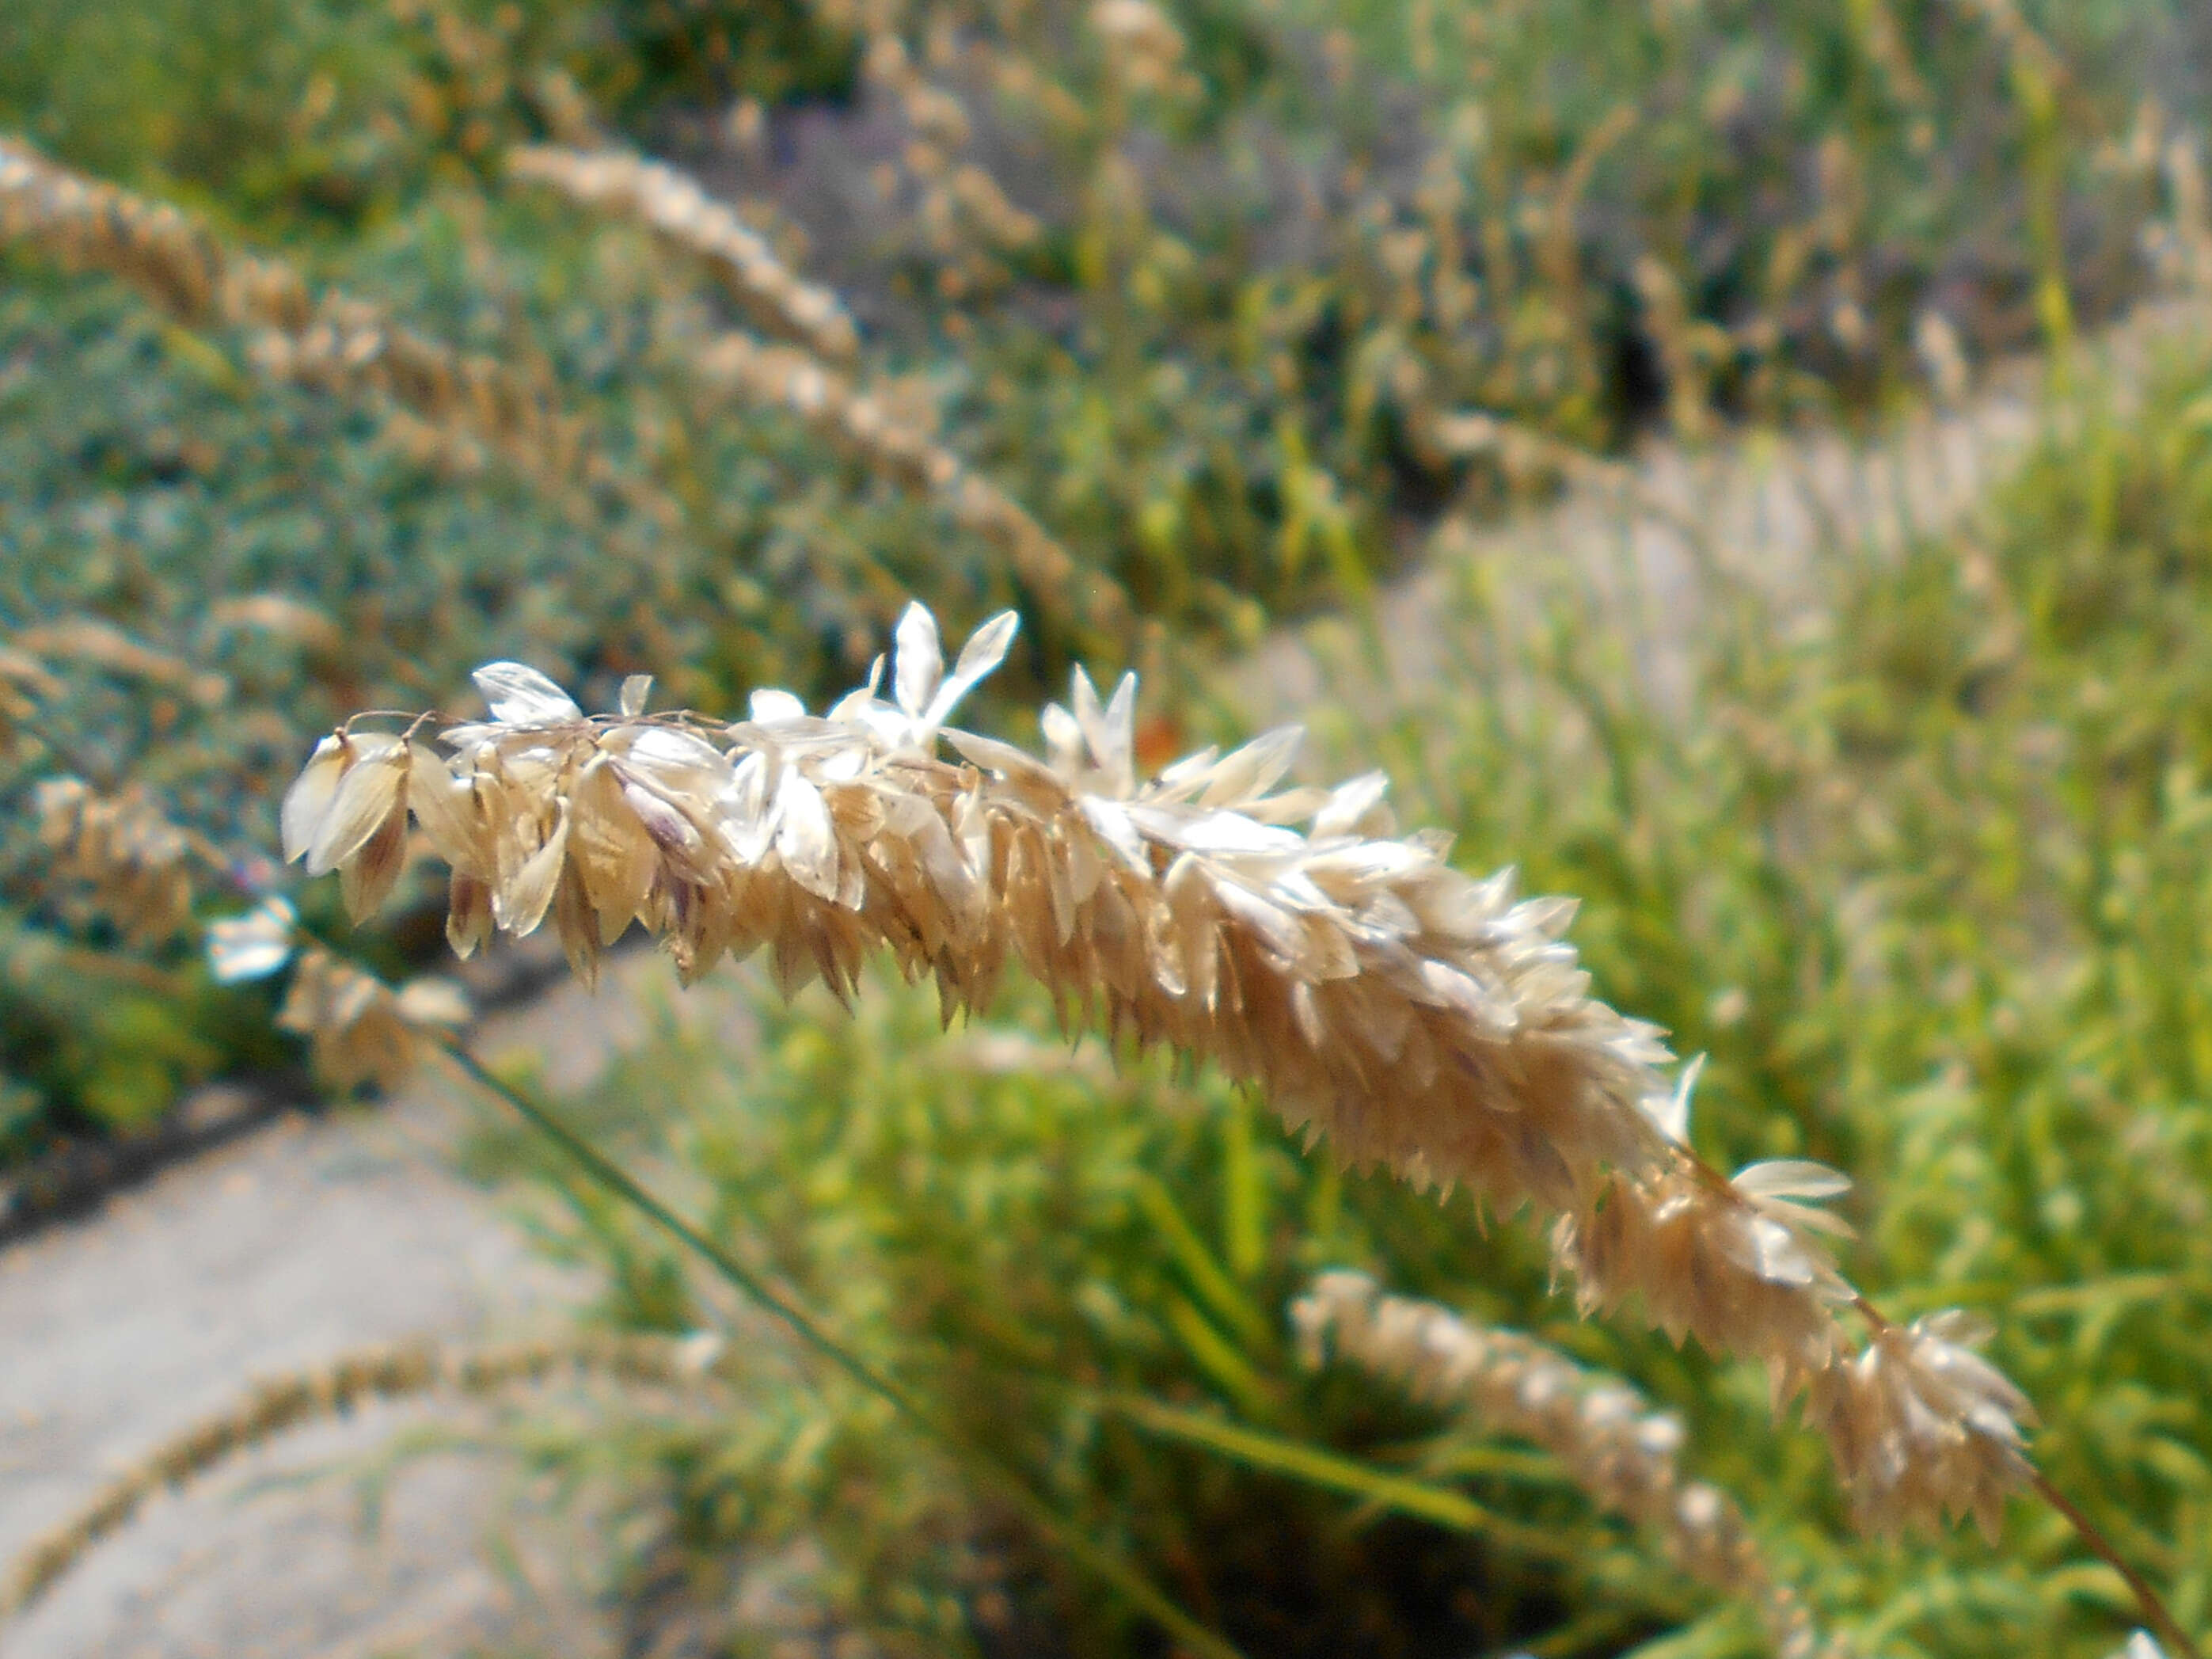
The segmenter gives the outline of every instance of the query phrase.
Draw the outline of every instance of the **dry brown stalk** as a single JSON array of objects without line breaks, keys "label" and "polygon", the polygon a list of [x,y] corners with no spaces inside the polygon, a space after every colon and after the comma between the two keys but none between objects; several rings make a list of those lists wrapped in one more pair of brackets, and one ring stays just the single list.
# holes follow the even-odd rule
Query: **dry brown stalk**
[{"label": "dry brown stalk", "polygon": [[231,630],[253,629],[295,644],[310,652],[336,655],[345,647],[345,633],[325,611],[292,597],[271,592],[259,592],[218,600],[206,612],[206,625],[218,634]]},{"label": "dry brown stalk", "polygon": [[126,281],[188,327],[234,326],[253,332],[252,360],[272,380],[295,379],[345,396],[380,395],[441,431],[450,443],[486,443],[517,468],[563,495],[587,472],[582,424],[559,409],[549,386],[484,356],[457,352],[392,320],[380,307],[332,289],[315,295],[301,274],[278,261],[236,252],[184,212],[58,166],[18,139],[0,135],[0,238],[28,241],[78,267],[100,270]]},{"label": "dry brown stalk", "polygon": [[1636,261],[1632,280],[1644,307],[1644,320],[1656,346],[1668,386],[1669,419],[1675,432],[1687,441],[1698,441],[1711,436],[1714,423],[1710,393],[1712,365],[1730,352],[1733,344],[1725,331],[1693,317],[1677,274],[1656,256],[1646,254]]},{"label": "dry brown stalk", "polygon": [[[1071,704],[1043,711],[1047,757],[945,726],[959,699],[1003,658],[1015,628],[1010,613],[979,629],[947,676],[934,621],[917,605],[901,621],[892,668],[817,716],[786,691],[757,692],[745,720],[646,713],[647,684],[627,684],[618,714],[590,718],[542,674],[510,662],[478,671],[491,715],[421,738],[343,728],[321,743],[283,804],[284,851],[314,874],[341,869],[360,912],[388,892],[409,817],[452,869],[448,935],[465,955],[498,931],[524,935],[550,920],[580,973],[635,921],[661,939],[686,980],[761,948],[787,994],[816,977],[849,999],[869,954],[886,950],[909,979],[933,978],[946,1016],[984,1006],[1012,960],[1052,992],[1065,1019],[1206,1057],[1267,1092],[1285,1120],[1356,1165],[1383,1164],[1421,1187],[1466,1185],[1483,1203],[1553,1217],[1556,1254],[1586,1310],[1634,1308],[1674,1336],[1764,1361],[1778,1401],[1807,1392],[1862,1521],[1882,1530],[1968,1510],[1993,1529],[2004,1497],[2033,1477],[2020,1433],[2028,1402],[1972,1352],[1956,1315],[1889,1327],[1843,1279],[1829,1248],[1844,1224],[1814,1206],[1849,1183],[1822,1166],[1786,1160],[1722,1176],[1686,1146],[1686,1091],[1662,1083],[1660,1033],[1596,1000],[1563,936],[1571,902],[1516,897],[1510,872],[1478,881],[1447,866],[1445,837],[1396,835],[1377,774],[1328,790],[1279,788],[1298,745],[1291,727],[1224,756],[1207,749],[1140,783],[1134,767],[1134,676],[1104,700],[1078,670]],[[1856,1308],[1875,1328],[1873,1346],[1854,1352],[1840,1316]]]},{"label": "dry brown stalk", "polygon": [[764,238],[745,225],[733,209],[713,198],[691,178],[668,165],[611,147],[589,150],[534,144],[510,151],[506,162],[511,177],[546,186],[586,206],[605,210],[643,224],[665,242],[699,258],[738,300],[757,327],[834,362],[849,362],[857,356],[860,340],[852,320],[834,291],[804,281],[793,273]]},{"label": "dry brown stalk", "polygon": [[2172,224],[2170,260],[2178,283],[2199,291],[2212,289],[2212,191],[2208,191],[2197,135],[2185,132],[2173,137],[2165,146],[2160,158],[2171,205]]},{"label": "dry brown stalk", "polygon": [[1810,1659],[1821,1650],[1809,1611],[1794,1589],[1775,1577],[1735,1500],[1711,1485],[1682,1480],[1674,1460],[1686,1436],[1677,1416],[1653,1409],[1637,1391],[1616,1377],[1588,1370],[1524,1334],[1474,1325],[1437,1304],[1384,1294],[1364,1273],[1334,1272],[1322,1275],[1291,1310],[1308,1364],[1318,1366],[1329,1353],[1399,1384],[1426,1403],[1468,1413],[1489,1429],[1527,1439],[1558,1456],[1571,1478],[1601,1508],[1662,1534],[1674,1561],[1699,1581],[1753,1606],[1778,1659]]},{"label": "dry brown stalk", "polygon": [[1638,116],[1632,105],[1617,106],[1585,136],[1561,175],[1550,202],[1546,204],[1535,249],[1536,268],[1565,320],[1567,348],[1573,359],[1577,380],[1586,380],[1591,374],[1589,333],[1585,319],[1587,299],[1581,254],[1579,221],[1584,197],[1604,155],[1634,129]]},{"label": "dry brown stalk", "polygon": [[230,696],[230,684],[222,675],[197,667],[182,659],[144,645],[109,623],[93,617],[67,617],[19,631],[9,641],[15,650],[40,659],[46,664],[82,662],[108,672],[179,691],[200,706],[213,708]]},{"label": "dry brown stalk", "polygon": [[732,394],[749,406],[783,410],[799,417],[811,430],[902,489],[940,503],[956,522],[1005,556],[1015,574],[1042,605],[1111,640],[1126,639],[1133,624],[1127,594],[1109,575],[1084,567],[1017,501],[923,431],[896,418],[892,400],[795,347],[764,343],[740,331],[725,330],[684,353],[684,368],[705,386]]},{"label": "dry brown stalk", "polygon": [[345,1414],[372,1400],[397,1400],[436,1392],[477,1398],[567,1377],[590,1377],[631,1387],[695,1389],[713,1376],[719,1348],[689,1340],[593,1334],[549,1340],[475,1347],[453,1347],[428,1340],[362,1349],[326,1364],[256,1382],[236,1404],[187,1426],[111,1480],[74,1518],[36,1540],[17,1559],[0,1591],[0,1619],[20,1613],[63,1577],[96,1543],[127,1522],[158,1491],[181,1486],[226,1459],[304,1424]]}]

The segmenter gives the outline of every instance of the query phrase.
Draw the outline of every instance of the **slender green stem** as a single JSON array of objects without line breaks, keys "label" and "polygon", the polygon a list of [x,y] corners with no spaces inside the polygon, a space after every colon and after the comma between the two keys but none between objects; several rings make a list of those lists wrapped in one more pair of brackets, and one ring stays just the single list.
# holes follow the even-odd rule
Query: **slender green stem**
[{"label": "slender green stem", "polygon": [[[2167,1659],[2205,1659],[2200,1646],[2179,1624],[2152,1585],[2126,1559],[2081,1510],[2057,1488],[2047,1475],[2039,1470],[2032,1474],[2030,1488],[2069,1525],[2086,1546],[2118,1575],[2136,1601],[2146,1626],[2171,1650]],[[1863,1294],[1853,1298],[1852,1307],[1876,1334],[1893,1328],[1890,1321]]]},{"label": "slender green stem", "polygon": [[1085,1535],[1034,1492],[1026,1478],[1010,1464],[962,1439],[937,1421],[915,1398],[823,1328],[801,1308],[665,1204],[556,1114],[492,1072],[456,1043],[446,1043],[442,1051],[472,1081],[508,1105],[597,1182],[707,1262],[726,1281],[781,1321],[804,1345],[888,1406],[906,1422],[969,1470],[980,1475],[1051,1543],[1140,1609],[1199,1659],[1243,1659],[1237,1649],[1182,1609],[1125,1561]]},{"label": "slender green stem", "polygon": [[1455,1490],[1380,1469],[1317,1447],[1138,1395],[1102,1396],[1100,1406],[1154,1435],[1201,1447],[1253,1467],[1288,1476],[1324,1489],[1366,1499],[1372,1505],[1415,1516],[1455,1531],[1483,1536],[1532,1556],[1557,1562],[1574,1559],[1577,1547],[1564,1537],[1501,1517]]},{"label": "slender green stem", "polygon": [[2168,1659],[2204,1659],[2199,1645],[2179,1623],[2148,1583],[2133,1568],[2081,1510],[2055,1487],[2047,1477],[2039,1472],[2033,1476],[2033,1487],[2046,1503],[2069,1523],[2088,1547],[2118,1574],[2135,1596],[2147,1623],[2168,1650]]}]

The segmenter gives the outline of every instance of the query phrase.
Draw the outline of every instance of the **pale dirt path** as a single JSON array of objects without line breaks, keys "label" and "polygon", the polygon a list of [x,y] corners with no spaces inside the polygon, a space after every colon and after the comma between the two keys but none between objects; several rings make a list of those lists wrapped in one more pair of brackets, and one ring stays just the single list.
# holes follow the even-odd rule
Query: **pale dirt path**
[{"label": "pale dirt path", "polygon": [[[83,1502],[109,1469],[233,1396],[244,1378],[409,1335],[506,1335],[556,1321],[577,1291],[537,1261],[496,1199],[453,1175],[450,1155],[471,1109],[447,1094],[422,1090],[386,1109],[288,1124],[169,1173],[84,1221],[0,1252],[0,1561]],[[498,1456],[441,1455],[410,1464],[392,1490],[381,1530],[364,1540],[354,1483],[333,1478],[258,1492],[273,1473],[359,1459],[403,1425],[457,1421],[449,1409],[388,1408],[350,1425],[296,1434],[179,1498],[161,1498],[0,1640],[7,1659],[279,1659],[529,1652],[550,1659],[612,1654],[617,1634],[589,1580],[603,1544],[534,1516],[536,1499]],[[1909,415],[1867,448],[1829,434],[1693,453],[1657,445],[1637,460],[1632,490],[1580,487],[1554,505],[1439,539],[1432,562],[1379,599],[1391,688],[1414,688],[1449,672],[1450,594],[1474,560],[1504,576],[1567,560],[1639,611],[1646,675],[1660,695],[1678,687],[1697,617],[1697,562],[1674,519],[1717,526],[1711,550],[1722,564],[1787,595],[1838,539],[1893,547],[1905,531],[1953,524],[2021,455],[2041,421],[2037,369],[2015,364],[1991,374],[1964,410]],[[487,1023],[481,1050],[538,1049],[550,1079],[574,1085],[637,1030],[667,973],[655,957],[623,960],[596,1000],[566,983],[538,1004]],[[1280,718],[1345,690],[1328,665],[1344,659],[1346,624],[1326,621],[1277,638],[1227,673],[1228,694],[1255,720]],[[2123,379],[2203,322],[2201,308],[2170,306],[2142,313],[2099,347]],[[729,1023],[736,992],[695,992],[673,1004],[687,1018]]]},{"label": "pale dirt path", "polygon": [[[416,1336],[495,1339],[556,1327],[580,1289],[539,1260],[500,1200],[454,1175],[453,1153],[483,1107],[428,1082],[382,1109],[293,1119],[116,1198],[96,1215],[0,1252],[0,1561],[83,1504],[107,1473],[236,1396],[244,1380],[330,1359],[351,1348]],[[441,1453],[409,1463],[391,1488],[382,1527],[365,1534],[359,1483],[343,1476],[270,1488],[288,1470],[356,1469],[400,1426],[481,1425],[483,1415],[433,1404],[374,1407],[350,1424],[305,1431],[246,1456],[184,1494],[158,1498],[0,1638],[8,1658],[325,1659],[524,1650],[562,1658],[614,1651],[610,1623],[592,1603],[597,1551],[563,1547],[564,1525],[531,1514],[542,1505],[501,1456]],[[485,1022],[479,1053],[537,1052],[550,1082],[576,1087],[641,1030],[666,966],[648,952],[617,959],[596,999],[565,981],[539,1001]],[[685,1019],[727,1016],[737,994],[726,986],[678,1003]]]},{"label": "pale dirt path", "polygon": [[[1646,687],[1672,704],[1682,699],[1701,604],[1701,560],[1790,605],[1813,603],[1817,556],[1832,548],[1893,551],[1913,535],[1954,528],[2021,461],[2050,419],[2043,362],[2021,358],[1994,366],[1960,407],[1911,409],[1863,443],[1835,432],[1756,436],[1700,450],[1665,441],[1648,445],[1614,481],[1578,483],[1556,501],[1517,511],[1495,524],[1447,523],[1428,544],[1420,568],[1377,596],[1376,627],[1386,656],[1384,685],[1359,692],[1432,698],[1455,669],[1449,634],[1469,567],[1484,566],[1506,591],[1567,568],[1625,614]],[[1368,680],[1360,631],[1340,617],[1277,634],[1225,676],[1230,705],[1256,724],[1279,721],[1347,691],[1340,665],[1362,664],[1353,684]],[[2078,385],[2129,392],[2163,356],[2212,333],[2212,299],[2187,299],[2148,305],[2090,343]]]}]

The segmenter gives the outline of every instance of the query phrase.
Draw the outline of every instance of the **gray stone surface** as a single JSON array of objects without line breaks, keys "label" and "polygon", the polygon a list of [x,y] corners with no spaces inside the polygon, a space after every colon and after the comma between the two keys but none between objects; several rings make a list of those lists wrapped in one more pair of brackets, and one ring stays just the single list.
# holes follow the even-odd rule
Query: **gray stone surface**
[{"label": "gray stone surface", "polygon": [[[1911,537],[1955,528],[2020,462],[2052,415],[2044,362],[2027,357],[1992,366],[1958,408],[1911,407],[1863,440],[1826,430],[1724,441],[1703,448],[1655,440],[1609,479],[1578,483],[1556,501],[1521,509],[1492,524],[1446,520],[1425,546],[1420,568],[1377,596],[1374,631],[1387,657],[1379,681],[1369,671],[1362,629],[1335,616],[1275,635],[1226,676],[1224,695],[1255,725],[1292,718],[1324,699],[1395,696],[1449,688],[1455,669],[1449,634],[1457,592],[1480,566],[1488,590],[1510,604],[1535,574],[1565,574],[1600,593],[1638,642],[1638,669],[1652,694],[1678,707],[1685,694],[1708,569],[1759,588],[1784,605],[1811,606],[1820,556],[1835,550],[1893,552]],[[2077,384],[2117,391],[2121,405],[2155,360],[2212,330],[2212,303],[2195,297],[2147,306],[2087,347]],[[1358,665],[1349,684],[1340,665]]]},{"label": "gray stone surface", "polygon": [[[507,1338],[556,1327],[579,1289],[534,1256],[506,1200],[453,1174],[452,1152],[481,1106],[429,1079],[386,1106],[281,1124],[114,1199],[100,1213],[0,1252],[0,1561],[80,1508],[106,1477],[168,1436],[235,1399],[246,1380],[327,1360],[350,1349],[416,1336]],[[410,1431],[465,1434],[485,1425],[483,1413],[436,1401],[373,1407],[351,1422],[304,1430],[240,1457],[183,1493],[159,1497],[0,1638],[9,1658],[357,1656],[516,1651],[580,1656],[610,1650],[611,1630],[592,1601],[598,1551],[574,1547],[575,1520],[552,1515],[500,1452],[442,1452],[398,1462],[377,1526],[365,1524],[362,1478]],[[574,1086],[641,1030],[668,970],[643,952],[617,961],[597,998],[566,983],[537,1003],[486,1022],[480,1053],[536,1052],[550,1080]],[[683,1000],[684,1016],[727,1020],[735,996],[726,986]]]}]

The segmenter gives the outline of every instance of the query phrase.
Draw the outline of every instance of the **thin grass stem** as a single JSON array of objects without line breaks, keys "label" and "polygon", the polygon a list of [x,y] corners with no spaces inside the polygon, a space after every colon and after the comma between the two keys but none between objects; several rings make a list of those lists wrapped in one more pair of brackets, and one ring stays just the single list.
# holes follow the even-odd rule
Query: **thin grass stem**
[{"label": "thin grass stem", "polygon": [[1327,1490],[1367,1500],[1369,1506],[1412,1516],[1455,1531],[1483,1537],[1529,1556],[1556,1563],[1575,1559],[1580,1549],[1566,1538],[1504,1518],[1459,1492],[1417,1479],[1376,1469],[1356,1460],[1256,1429],[1139,1396],[1111,1396],[1100,1402],[1104,1408],[1152,1435],[1202,1448],[1258,1469],[1285,1475]]},{"label": "thin grass stem", "polygon": [[2120,1577],[2136,1599],[2146,1623],[2168,1650],[2168,1659],[2204,1659],[2201,1647],[2180,1625],[2156,1592],[2083,1512],[2054,1486],[2047,1475],[2038,1470],[2032,1478],[2032,1488],[2074,1528],[2086,1546]]},{"label": "thin grass stem", "polygon": [[[2181,1626],[2151,1585],[2079,1507],[2060,1492],[2044,1472],[2037,1468],[2029,1474],[2027,1486],[2068,1523],[2087,1547],[2119,1576],[2135,1598],[2145,1623],[2170,1650],[2167,1659],[2204,1659],[2203,1650]],[[1878,1332],[1892,1328],[1890,1321],[1863,1294],[1855,1297],[1851,1305],[1869,1327]]]},{"label": "thin grass stem", "polygon": [[808,1313],[674,1211],[544,1104],[507,1083],[455,1043],[441,1043],[443,1053],[467,1078],[511,1108],[596,1182],[705,1261],[718,1275],[784,1323],[805,1346],[890,1407],[900,1418],[1009,1501],[1048,1540],[1148,1616],[1200,1659],[1243,1659],[1238,1649],[1189,1614],[1128,1564],[1085,1536],[1035,1492],[1022,1473],[987,1451],[966,1443],[938,1422],[914,1397],[817,1323]]}]

